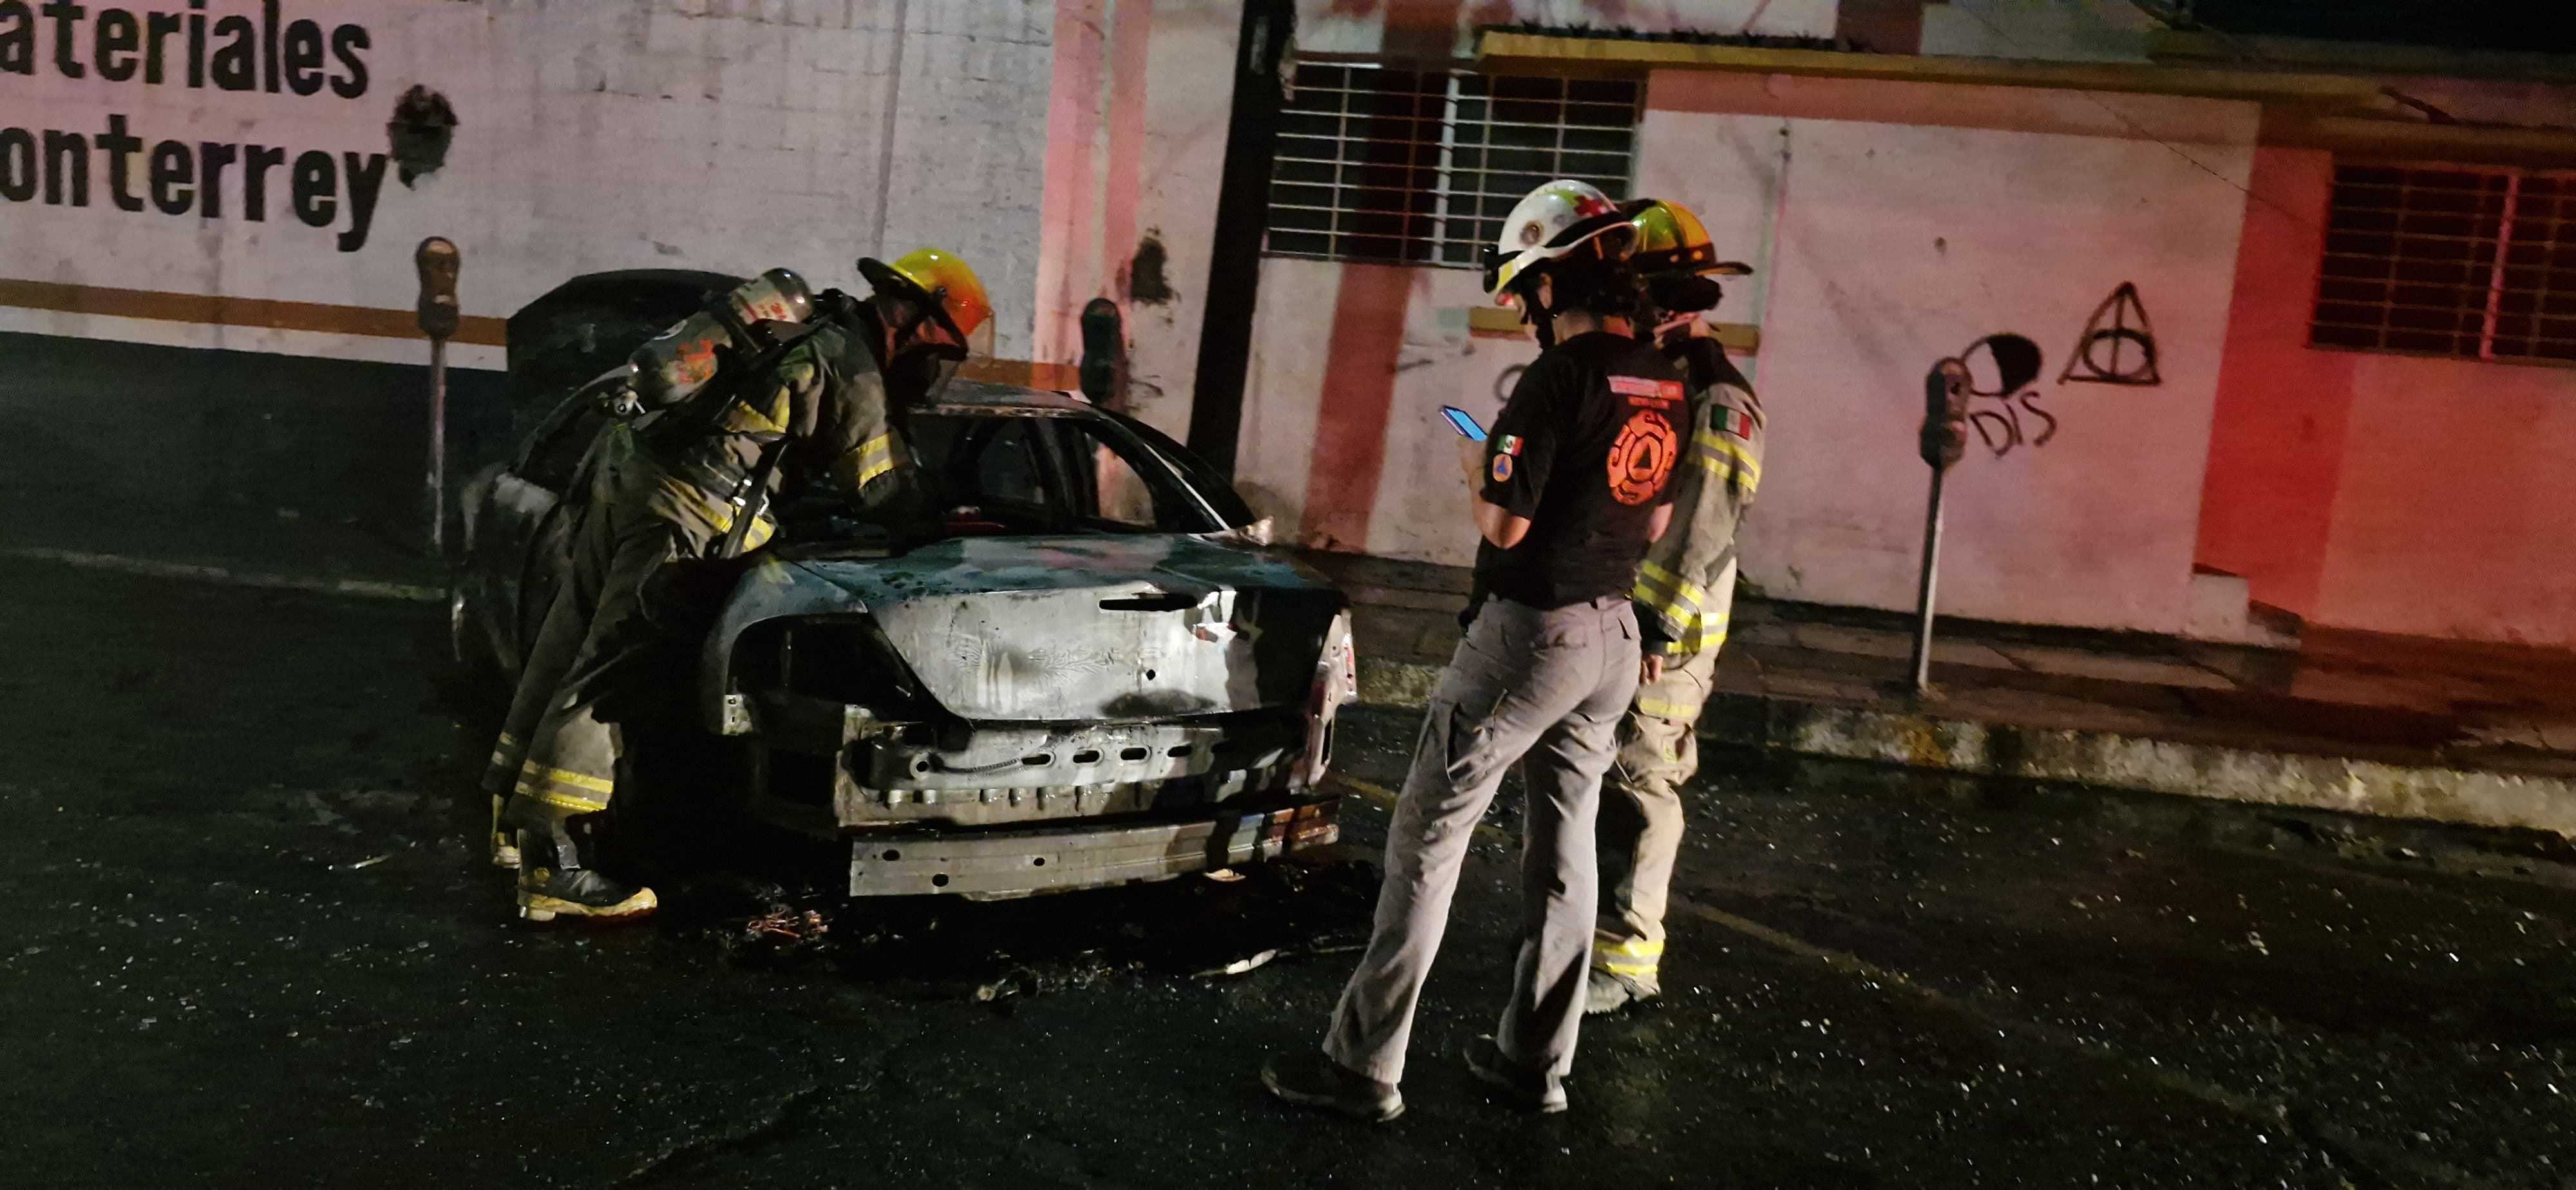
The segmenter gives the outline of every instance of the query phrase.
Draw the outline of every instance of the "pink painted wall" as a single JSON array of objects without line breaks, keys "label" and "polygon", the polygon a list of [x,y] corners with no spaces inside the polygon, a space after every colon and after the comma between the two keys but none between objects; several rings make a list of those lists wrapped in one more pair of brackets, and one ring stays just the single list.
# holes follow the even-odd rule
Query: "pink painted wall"
[{"label": "pink painted wall", "polygon": [[2320,625],[2485,641],[2576,647],[2576,378],[2576,369],[2312,349],[2304,344],[2332,177],[2332,157],[2322,151],[2266,148],[2257,153],[2240,252],[2201,517],[2199,563],[2246,576],[2254,599],[2287,608]]}]

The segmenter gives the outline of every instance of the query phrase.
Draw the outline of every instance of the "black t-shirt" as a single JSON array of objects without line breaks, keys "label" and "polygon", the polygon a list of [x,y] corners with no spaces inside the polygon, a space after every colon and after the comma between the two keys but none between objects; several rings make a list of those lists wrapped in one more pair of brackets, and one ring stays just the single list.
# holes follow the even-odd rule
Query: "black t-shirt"
[{"label": "black t-shirt", "polygon": [[1543,609],[1631,593],[1656,510],[1669,503],[1668,480],[1688,434],[1685,385],[1677,367],[1651,346],[1625,336],[1596,332],[1573,337],[1546,351],[1524,372],[1488,436],[1482,499],[1532,522],[1522,543],[1508,550],[1481,542],[1475,573],[1477,591]]}]

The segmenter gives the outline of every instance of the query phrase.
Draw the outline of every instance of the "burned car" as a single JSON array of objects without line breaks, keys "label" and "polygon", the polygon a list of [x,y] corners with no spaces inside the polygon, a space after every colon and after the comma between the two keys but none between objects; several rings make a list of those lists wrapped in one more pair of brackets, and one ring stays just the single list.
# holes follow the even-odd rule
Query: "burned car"
[{"label": "burned car", "polygon": [[[1337,798],[1323,789],[1337,711],[1355,695],[1355,661],[1344,595],[1294,560],[1260,548],[1253,515],[1223,479],[1153,428],[1063,394],[959,379],[912,413],[907,427],[924,486],[943,516],[927,539],[895,544],[838,520],[842,532],[792,535],[750,556],[707,631],[689,698],[733,788],[717,791],[760,822],[847,845],[852,895],[950,893],[983,898],[1156,879],[1272,859],[1337,838]],[[451,630],[460,661],[506,678],[542,620],[573,513],[561,499],[610,414],[579,392],[544,416],[510,459],[485,471],[466,488],[463,558],[451,592]],[[561,334],[529,340],[604,355],[615,347],[597,334]]]}]

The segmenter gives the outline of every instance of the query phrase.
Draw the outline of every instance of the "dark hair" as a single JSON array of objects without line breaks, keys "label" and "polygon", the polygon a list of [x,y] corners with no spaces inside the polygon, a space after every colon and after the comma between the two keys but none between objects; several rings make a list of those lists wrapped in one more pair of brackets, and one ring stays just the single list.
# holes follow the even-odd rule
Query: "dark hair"
[{"label": "dark hair", "polygon": [[1626,263],[1585,251],[1545,264],[1545,274],[1550,281],[1553,306],[1558,312],[1579,311],[1603,318],[1637,316],[1641,295],[1638,277]]}]

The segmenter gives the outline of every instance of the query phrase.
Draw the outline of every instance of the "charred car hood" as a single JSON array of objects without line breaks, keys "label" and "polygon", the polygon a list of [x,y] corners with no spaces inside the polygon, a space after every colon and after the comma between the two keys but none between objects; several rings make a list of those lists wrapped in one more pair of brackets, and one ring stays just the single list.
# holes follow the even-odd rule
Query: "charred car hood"
[{"label": "charred car hood", "polygon": [[[1045,722],[1151,719],[1301,705],[1308,699],[1330,623],[1345,604],[1339,591],[1291,560],[1195,536],[955,538],[890,558],[771,560],[744,577],[709,648],[711,663],[730,656],[732,638],[753,624],[783,616],[869,614],[927,692],[952,714],[967,720]],[[710,675],[717,691],[726,689],[721,673]]]}]

